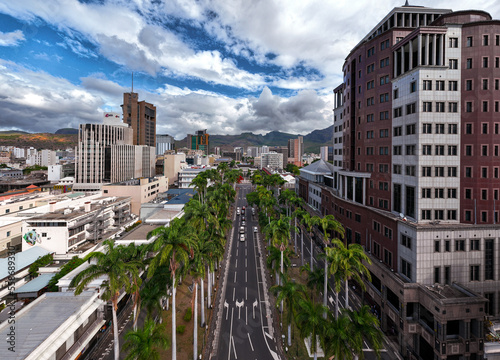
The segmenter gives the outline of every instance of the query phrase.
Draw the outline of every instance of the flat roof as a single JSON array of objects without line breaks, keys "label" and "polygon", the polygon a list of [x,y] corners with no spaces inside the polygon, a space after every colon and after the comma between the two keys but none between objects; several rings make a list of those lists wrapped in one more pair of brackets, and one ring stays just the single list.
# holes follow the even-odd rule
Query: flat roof
[{"label": "flat roof", "polygon": [[[72,316],[77,314],[85,303],[91,300],[96,294],[93,292],[83,292],[80,296],[75,296],[73,292],[58,292],[54,293],[45,293],[33,302],[16,314],[15,321],[15,352],[7,350],[11,345],[5,340],[0,341],[0,353],[3,360],[19,360],[24,359],[36,349],[45,341],[62,325]],[[7,339],[11,324],[7,321],[0,324],[0,339]]]},{"label": "flat roof", "polygon": [[147,238],[147,234],[151,231],[162,225],[155,224],[153,225],[145,224],[141,224],[123,237],[121,237],[116,241],[125,240],[146,240]]},{"label": "flat roof", "polygon": [[[33,247],[21,252],[19,252],[14,255],[15,259],[15,264],[16,272],[21,270],[29,266],[39,258],[52,252],[45,249],[39,246],[33,246]],[[0,280],[7,278],[9,275],[8,265],[9,259],[7,258],[0,258]]]},{"label": "flat roof", "polygon": [[14,293],[26,293],[37,292],[47,286],[49,282],[55,275],[55,273],[48,273],[44,274],[41,274],[37,277],[22,286],[14,291]]}]

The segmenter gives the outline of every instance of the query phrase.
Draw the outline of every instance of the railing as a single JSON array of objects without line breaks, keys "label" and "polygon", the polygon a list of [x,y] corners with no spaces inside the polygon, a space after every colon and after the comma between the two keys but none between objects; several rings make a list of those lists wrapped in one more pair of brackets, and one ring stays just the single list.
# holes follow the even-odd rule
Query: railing
[{"label": "railing", "polygon": [[85,341],[88,343],[91,339],[90,337],[97,331],[99,330],[104,323],[104,318],[102,312],[98,312],[97,318],[94,322],[70,348],[66,353],[60,360],[71,360],[75,358],[77,354],[77,351],[82,349]]}]

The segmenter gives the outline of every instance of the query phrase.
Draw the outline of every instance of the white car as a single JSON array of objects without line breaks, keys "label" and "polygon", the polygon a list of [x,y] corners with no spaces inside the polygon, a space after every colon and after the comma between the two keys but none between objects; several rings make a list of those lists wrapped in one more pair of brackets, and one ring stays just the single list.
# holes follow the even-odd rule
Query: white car
[{"label": "white car", "polygon": [[246,227],[242,226],[239,228],[239,232],[240,234],[244,234],[245,232],[245,228]]},{"label": "white car", "polygon": [[245,234],[240,234],[240,241],[245,241]]},{"label": "white car", "polygon": [[258,229],[255,225],[253,228],[253,232],[256,233],[258,232]]},{"label": "white car", "polygon": [[241,226],[245,226],[246,225],[246,221],[241,221]]}]

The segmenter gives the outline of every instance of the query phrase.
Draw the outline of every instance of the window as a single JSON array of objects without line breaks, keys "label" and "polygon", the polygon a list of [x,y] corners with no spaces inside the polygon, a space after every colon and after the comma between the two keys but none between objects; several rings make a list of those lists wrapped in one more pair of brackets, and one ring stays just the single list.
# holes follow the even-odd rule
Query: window
[{"label": "window", "polygon": [[437,220],[443,220],[444,218],[444,210],[435,210],[434,213],[434,218]]},{"label": "window", "polygon": [[435,148],[435,155],[443,156],[444,154],[444,145],[436,145]]},{"label": "window", "polygon": [[468,134],[472,134],[472,123],[467,123],[465,127],[465,133]]},{"label": "window", "polygon": [[458,111],[458,103],[456,102],[449,102],[448,105],[448,112],[453,113],[459,112]]},{"label": "window", "polygon": [[368,114],[367,117],[367,123],[375,121],[374,120],[374,114]]},{"label": "window", "polygon": [[387,155],[389,154],[388,149],[388,147],[380,147],[379,150],[379,154],[382,155]]},{"label": "window", "polygon": [[472,168],[470,167],[465,167],[465,177],[468,178],[472,178]]},{"label": "window", "polygon": [[500,66],[500,57],[495,57],[495,68],[499,68]]},{"label": "window", "polygon": [[435,188],[435,198],[444,198],[444,188]]},{"label": "window", "polygon": [[394,89],[393,92],[393,99],[397,99],[399,96],[399,89]]},{"label": "window", "polygon": [[369,97],[371,98],[367,98],[367,106],[375,105],[374,104],[374,97]]},{"label": "window", "polygon": [[447,191],[448,198],[457,198],[457,189],[455,188],[448,188]]},{"label": "window", "polygon": [[389,58],[385,58],[385,59],[380,60],[380,68],[382,68],[389,65]]},{"label": "window", "polygon": [[466,42],[466,46],[468,47],[472,47],[473,45],[473,37],[471,36],[469,37],[467,37]]},{"label": "window", "polygon": [[435,267],[434,270],[434,283],[440,283],[440,269],[442,268],[438,267]]},{"label": "window", "polygon": [[438,177],[444,177],[444,167],[440,167],[438,166],[436,167],[435,168],[435,176]]},{"label": "window", "polygon": [[390,75],[385,75],[387,76],[382,76],[380,79],[380,85],[388,84],[390,83],[389,76]]},{"label": "window", "polygon": [[410,124],[406,126],[406,135],[412,135],[416,133],[416,124]]},{"label": "window", "polygon": [[369,90],[375,88],[375,84],[374,80],[370,80],[372,81],[368,81],[367,84],[367,90]]},{"label": "window", "polygon": [[425,177],[431,177],[431,167],[425,166],[423,166],[422,169],[422,176]]},{"label": "window", "polygon": [[465,240],[463,239],[458,239],[460,240],[455,240],[455,251],[465,251]]},{"label": "window", "polygon": [[389,112],[387,111],[382,111],[384,112],[380,112],[380,120],[388,120],[389,118]]},{"label": "window", "polygon": [[431,188],[422,188],[422,198],[431,198]]},{"label": "window", "polygon": [[487,57],[483,57],[482,65],[484,65],[481,67],[485,68],[488,68],[488,62],[489,58]]},{"label": "window", "polygon": [[366,138],[369,139],[373,139],[374,137],[374,132],[372,129],[371,131],[367,131],[367,133]]},{"label": "window", "polygon": [[465,199],[471,199],[472,197],[472,189],[468,188],[465,189],[465,193],[464,195]]},{"label": "window", "polygon": [[481,177],[483,178],[487,178],[488,176],[488,168],[486,167],[482,167],[481,170]]},{"label": "window", "polygon": [[402,170],[402,169],[401,165],[395,164],[393,166],[393,173],[396,174],[401,174]]},{"label": "window", "polygon": [[380,138],[387,138],[389,135],[388,129],[381,129],[380,132]]},{"label": "window", "polygon": [[411,280],[412,267],[411,263],[410,263],[403,259],[401,259],[401,273],[409,279]]},{"label": "window", "polygon": [[456,156],[457,154],[457,146],[455,145],[448,145],[448,155],[451,156]]},{"label": "window", "polygon": [[458,38],[452,37],[450,37],[449,40],[449,47],[452,48],[458,48]]},{"label": "window", "polygon": [[482,156],[488,156],[488,147],[487,145],[484,145],[481,147],[482,151]]},{"label": "window", "polygon": [[432,80],[424,80],[423,83],[423,90],[432,90]]},{"label": "window", "polygon": [[465,86],[465,90],[468,91],[472,91],[473,89],[473,84],[472,80],[466,80]]},{"label": "window", "polygon": [[479,265],[470,265],[470,281],[479,281]]},{"label": "window", "polygon": [[405,172],[407,176],[415,176],[415,166],[405,166]]},{"label": "window", "polygon": [[384,262],[390,267],[392,267],[392,253],[386,249],[384,249]]},{"label": "window", "polygon": [[366,150],[366,155],[374,155],[374,148],[372,147],[367,147]]},{"label": "window", "polygon": [[482,112],[488,112],[488,101],[483,101],[482,104]]},{"label": "window", "polygon": [[384,226],[384,236],[390,239],[392,239],[392,229],[388,228],[389,227]]},{"label": "window", "polygon": [[436,102],[436,112],[445,112],[445,103],[443,102]]},{"label": "window", "polygon": [[488,79],[484,79],[483,78],[482,83],[483,90],[488,90]]},{"label": "window", "polygon": [[488,196],[487,189],[481,189],[481,200],[488,200]]},{"label": "window", "polygon": [[402,134],[402,127],[400,126],[396,127],[394,127],[393,132],[395,137],[403,135]]},{"label": "window", "polygon": [[398,145],[393,147],[393,155],[402,155],[402,146],[400,145]]},{"label": "window", "polygon": [[434,252],[440,252],[440,240],[435,240],[434,243]]},{"label": "window", "polygon": [[445,133],[444,130],[445,129],[444,124],[436,124],[435,126],[435,130],[436,134],[443,134]]},{"label": "window", "polygon": [[385,94],[381,94],[380,97],[380,103],[388,102],[389,100],[389,94],[387,93],[383,93]]},{"label": "window", "polygon": [[416,155],[416,145],[407,145],[406,148],[406,155]]},{"label": "window", "polygon": [[488,123],[483,123],[481,124],[482,134],[488,134]]},{"label": "window", "polygon": [[367,73],[370,73],[374,71],[375,70],[374,65],[375,64],[371,64],[367,66]]},{"label": "window", "polygon": [[7,237],[9,237],[11,235],[11,231],[7,231],[6,236]]},{"label": "window", "polygon": [[494,257],[494,240],[492,239],[485,239],[485,245],[484,243],[485,248],[484,257],[485,259],[484,264],[485,268],[484,270],[485,280],[494,280],[494,264],[495,266]]},{"label": "window", "polygon": [[445,252],[449,252],[451,251],[450,248],[450,240],[445,240]]},{"label": "window", "polygon": [[472,102],[466,102],[466,112],[472,112]]},{"label": "window", "polygon": [[432,102],[423,102],[423,112],[432,112]]},{"label": "window", "polygon": [[425,134],[431,134],[432,132],[432,124],[428,123],[424,123],[423,126],[423,130],[421,131]]},{"label": "window", "polygon": [[448,220],[457,220],[457,211],[455,210],[447,210],[447,216]]},{"label": "window", "polygon": [[458,59],[449,59],[449,69],[458,69]]},{"label": "window", "polygon": [[499,85],[499,81],[500,83],[499,79],[495,79],[495,90],[499,90],[500,86]]},{"label": "window", "polygon": [[371,47],[373,48],[368,49],[367,53],[367,57],[370,57],[374,55],[375,53],[375,47]]},{"label": "window", "polygon": [[448,167],[448,177],[457,177],[457,167]]},{"label": "window", "polygon": [[458,82],[456,81],[449,81],[448,85],[449,83],[448,90],[451,91],[457,91],[458,89]]},{"label": "window", "polygon": [[422,215],[421,213],[422,220],[431,220],[431,210],[422,210]]},{"label": "window", "polygon": [[412,238],[408,236],[401,234],[401,244],[406,247],[410,249],[412,249]]},{"label": "window", "polygon": [[432,155],[432,146],[430,145],[423,145],[422,148],[422,154],[425,155]]},{"label": "window", "polygon": [[387,164],[379,164],[379,172],[382,173],[388,173],[389,171],[389,165]]},{"label": "window", "polygon": [[444,91],[445,89],[445,82],[441,80],[437,80],[436,83],[436,90],[440,91]]},{"label": "window", "polygon": [[407,115],[415,113],[416,111],[415,103],[410,103],[412,104],[407,104],[406,107],[406,111]]},{"label": "window", "polygon": [[448,124],[448,133],[451,134],[457,134],[458,132],[458,128],[457,124]]},{"label": "window", "polygon": [[402,115],[402,108],[400,107],[396,108],[394,110],[394,118],[401,117]]},{"label": "window", "polygon": [[472,146],[470,145],[466,145],[465,148],[465,156],[472,156]]},{"label": "window", "polygon": [[468,58],[467,60],[466,58],[466,67],[467,69],[471,69],[472,67],[472,58]]},{"label": "window", "polygon": [[483,46],[488,46],[489,44],[489,35],[483,35]]},{"label": "window", "polygon": [[383,50],[390,47],[389,43],[389,39],[386,40],[382,42],[381,43],[381,50]]},{"label": "window", "polygon": [[495,35],[495,45],[498,46],[500,45],[500,35]]}]

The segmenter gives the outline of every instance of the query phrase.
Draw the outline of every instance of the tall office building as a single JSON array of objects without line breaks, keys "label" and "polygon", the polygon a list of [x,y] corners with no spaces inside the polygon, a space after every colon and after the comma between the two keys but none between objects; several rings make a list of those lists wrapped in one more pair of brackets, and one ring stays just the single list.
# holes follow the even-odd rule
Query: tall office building
[{"label": "tall office building", "polygon": [[204,130],[198,130],[195,135],[189,134],[187,136],[187,148],[193,150],[201,150],[205,152],[205,156],[209,154],[209,134],[208,134],[206,129]]},{"label": "tall office building", "polygon": [[134,135],[133,140],[133,145],[146,145],[155,147],[156,143],[156,107],[152,104],[148,103],[145,101],[138,101],[138,93],[131,92],[129,93],[124,93],[122,109],[123,113],[123,122],[129,125],[133,130]]},{"label": "tall office building", "polygon": [[290,139],[288,142],[288,162],[300,167],[303,165],[302,160],[302,156],[304,152],[303,147],[303,136],[298,136],[298,138],[296,139]]},{"label": "tall office building", "polygon": [[321,214],[332,214],[345,225],[345,241],[363,244],[373,263],[369,267],[372,281],[367,283],[366,298],[381,316],[382,329],[397,335],[401,354],[408,359],[478,359],[483,357],[483,322],[485,317],[500,318],[500,268],[498,258],[500,248],[499,201],[500,180],[498,159],[500,142],[498,117],[500,98],[500,22],[482,10],[458,11],[412,6],[395,7],[350,51],[343,66],[343,83],[334,89],[334,169],[317,184],[305,171],[299,180],[299,193],[308,202],[312,189],[319,194]]},{"label": "tall office building", "polygon": [[171,136],[167,134],[157,134],[156,137],[156,155],[163,155],[166,151],[171,150],[175,150],[175,139]]}]

